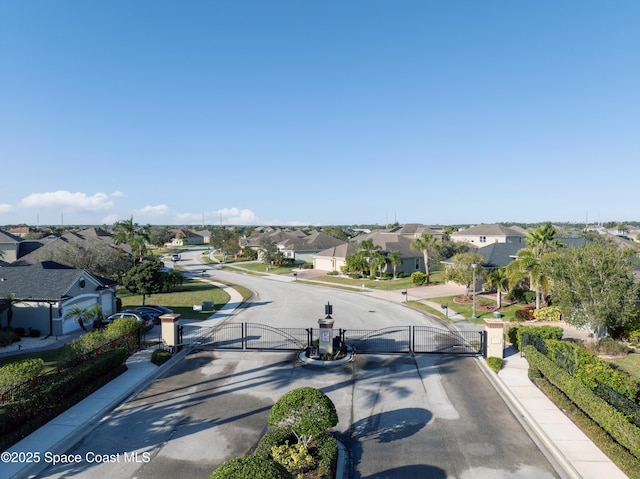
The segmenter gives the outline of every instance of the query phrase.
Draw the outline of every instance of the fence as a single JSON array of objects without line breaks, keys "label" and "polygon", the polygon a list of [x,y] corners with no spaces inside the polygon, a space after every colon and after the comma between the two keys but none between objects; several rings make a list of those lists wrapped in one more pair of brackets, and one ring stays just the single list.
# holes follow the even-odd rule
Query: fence
[{"label": "fence", "polygon": [[17,400],[29,394],[32,389],[37,386],[46,385],[55,382],[58,375],[73,368],[82,363],[91,360],[104,352],[119,348],[126,349],[129,355],[141,348],[141,332],[138,331],[104,343],[92,350],[81,354],[74,354],[69,347],[69,359],[60,364],[53,370],[47,373],[33,377],[0,393],[0,403]]}]

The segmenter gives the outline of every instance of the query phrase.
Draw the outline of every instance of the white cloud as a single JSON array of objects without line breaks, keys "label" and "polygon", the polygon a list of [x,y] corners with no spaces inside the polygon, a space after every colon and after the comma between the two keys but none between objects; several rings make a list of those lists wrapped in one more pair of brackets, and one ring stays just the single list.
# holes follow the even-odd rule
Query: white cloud
[{"label": "white cloud", "polygon": [[8,204],[0,204],[0,213],[8,213],[12,211],[13,209],[12,205]]},{"label": "white cloud", "polygon": [[121,197],[125,197],[127,196],[124,192],[118,191],[113,191],[110,196],[118,198]]},{"label": "white cloud", "polygon": [[260,220],[257,214],[251,210],[247,209],[229,208],[224,208],[211,213],[214,217],[213,224],[222,221],[223,224],[242,225],[251,225],[260,224]]},{"label": "white cloud", "polygon": [[54,191],[56,192],[36,193],[31,194],[20,201],[19,205],[26,208],[43,209],[54,209],[66,212],[95,212],[108,210],[113,207],[113,203],[105,193],[96,193],[92,196],[88,196],[84,193],[78,192],[74,193],[67,191]]}]

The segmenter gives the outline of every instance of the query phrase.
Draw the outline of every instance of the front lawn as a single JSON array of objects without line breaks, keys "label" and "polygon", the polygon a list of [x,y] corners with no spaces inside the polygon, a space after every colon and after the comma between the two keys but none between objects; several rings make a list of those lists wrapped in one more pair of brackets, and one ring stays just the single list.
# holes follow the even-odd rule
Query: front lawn
[{"label": "front lawn", "polygon": [[[214,310],[218,310],[229,301],[229,295],[219,287],[203,281],[186,279],[185,282],[174,291],[166,293],[160,293],[146,296],[146,303],[162,305],[171,309],[183,318],[192,319],[205,319],[209,317],[213,311],[194,311],[192,306],[196,305],[201,306],[204,301],[213,301],[214,305]],[[130,309],[142,305],[142,296],[132,294],[122,287],[117,289],[117,296],[122,300],[122,309]]]},{"label": "front lawn", "polygon": [[[473,305],[472,301],[461,303],[454,301],[455,296],[451,296],[429,299],[429,301],[437,303],[442,306],[447,305],[449,312],[448,317],[455,313],[461,314],[471,322],[478,324],[483,324],[486,319],[493,318],[493,311],[497,305],[493,299],[479,295],[476,296],[476,319],[472,319]],[[523,309],[526,305],[518,304],[511,304],[503,301],[503,307],[500,312],[502,321],[513,321],[517,310]]]},{"label": "front lawn", "polygon": [[[349,286],[355,288],[362,288],[378,290],[400,290],[409,289],[415,286],[410,277],[394,279],[381,279],[371,280],[367,278],[353,279],[349,277],[325,274],[304,280],[312,283],[317,282],[329,283],[344,286]],[[439,284],[444,282],[444,272],[439,271],[430,274],[430,284]]]}]

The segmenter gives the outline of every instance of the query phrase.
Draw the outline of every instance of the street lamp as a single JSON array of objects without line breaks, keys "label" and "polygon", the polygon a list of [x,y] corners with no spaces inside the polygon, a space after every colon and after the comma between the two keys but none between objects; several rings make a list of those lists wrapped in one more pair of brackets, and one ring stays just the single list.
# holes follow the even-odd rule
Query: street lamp
[{"label": "street lamp", "polygon": [[476,266],[477,266],[475,262],[472,262],[471,266],[472,268],[472,280],[473,286],[472,307],[472,318],[475,319],[477,318],[476,311]]}]

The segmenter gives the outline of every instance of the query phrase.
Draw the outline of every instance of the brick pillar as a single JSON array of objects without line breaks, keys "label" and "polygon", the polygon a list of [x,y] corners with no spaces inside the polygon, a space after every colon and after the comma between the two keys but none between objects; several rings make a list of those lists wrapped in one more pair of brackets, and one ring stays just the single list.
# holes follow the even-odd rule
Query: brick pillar
[{"label": "brick pillar", "polygon": [[504,344],[504,321],[497,319],[485,319],[486,342],[487,340],[486,349],[486,357],[494,357],[503,358]]}]

